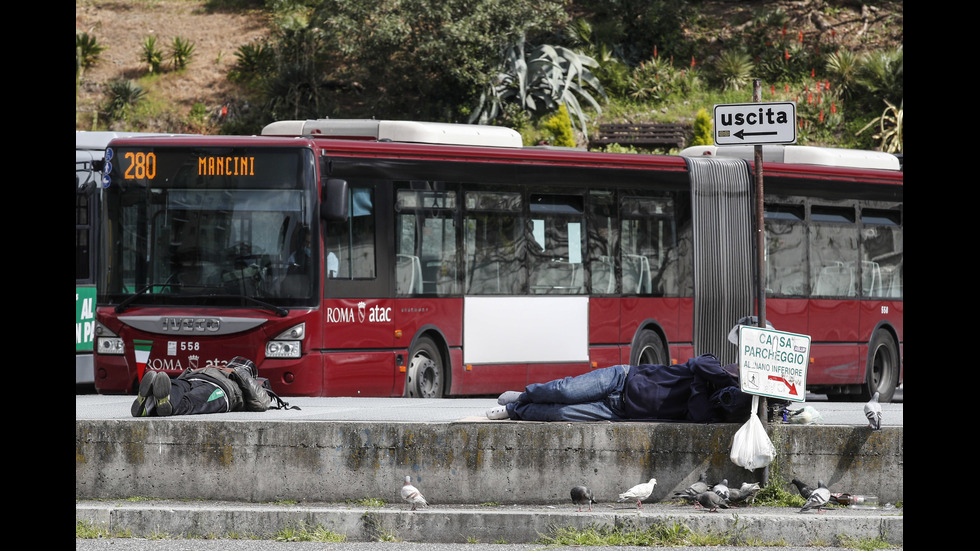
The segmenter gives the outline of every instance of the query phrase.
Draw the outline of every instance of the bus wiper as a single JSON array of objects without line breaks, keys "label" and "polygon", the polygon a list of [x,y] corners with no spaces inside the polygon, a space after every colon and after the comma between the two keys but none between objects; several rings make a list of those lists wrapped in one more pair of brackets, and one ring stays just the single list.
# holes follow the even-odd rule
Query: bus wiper
[{"label": "bus wiper", "polygon": [[150,290],[157,287],[181,287],[182,285],[178,283],[167,282],[163,283],[152,283],[147,285],[132,295],[131,295],[119,303],[115,308],[115,313],[121,313],[128,308],[128,306],[138,298],[146,293]]},{"label": "bus wiper", "polygon": [[[184,284],[168,282],[170,283],[155,283],[149,284],[134,294],[128,297],[115,307],[115,313],[121,313],[127,309],[137,298],[145,294],[150,290],[157,287],[178,287],[183,288]],[[223,295],[233,298],[237,298],[260,306],[264,309],[270,310],[279,317],[284,317],[288,314],[288,310],[282,307],[277,306],[254,297],[242,294],[232,294],[230,295]],[[198,295],[185,295],[185,298],[212,298],[219,295],[213,294],[202,294]]]},{"label": "bus wiper", "polygon": [[[242,294],[230,294],[225,296],[242,299],[246,301],[260,306],[265,309],[271,310],[275,314],[280,317],[284,317],[288,314],[288,310],[286,308],[280,307],[251,296]],[[216,296],[214,295],[204,295],[207,296]]]}]

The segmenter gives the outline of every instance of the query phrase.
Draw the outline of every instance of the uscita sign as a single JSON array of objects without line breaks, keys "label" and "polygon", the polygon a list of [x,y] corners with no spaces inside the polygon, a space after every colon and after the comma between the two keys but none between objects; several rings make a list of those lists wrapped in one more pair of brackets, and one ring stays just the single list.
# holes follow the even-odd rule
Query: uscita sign
[{"label": "uscita sign", "polygon": [[796,102],[759,102],[743,104],[719,104],[714,106],[714,139],[716,145],[744,145],[790,143],[796,143]]}]

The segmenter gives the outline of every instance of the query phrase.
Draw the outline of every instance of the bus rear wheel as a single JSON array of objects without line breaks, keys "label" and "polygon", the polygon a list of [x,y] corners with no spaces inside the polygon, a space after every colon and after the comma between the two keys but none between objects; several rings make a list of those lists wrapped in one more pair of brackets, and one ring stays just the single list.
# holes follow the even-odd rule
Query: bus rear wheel
[{"label": "bus rear wheel", "polygon": [[875,332],[869,346],[865,383],[862,387],[862,399],[869,400],[875,392],[879,392],[879,402],[891,402],[895,392],[899,371],[899,356],[897,346],[894,340],[888,332],[880,330]]},{"label": "bus rear wheel", "polygon": [[667,364],[663,341],[654,331],[648,330],[643,330],[638,337],[635,345],[632,350],[630,364],[633,365],[665,365]]},{"label": "bus rear wheel", "polygon": [[444,374],[442,357],[437,346],[430,338],[420,337],[410,354],[407,372],[406,397],[439,398],[443,396]]}]

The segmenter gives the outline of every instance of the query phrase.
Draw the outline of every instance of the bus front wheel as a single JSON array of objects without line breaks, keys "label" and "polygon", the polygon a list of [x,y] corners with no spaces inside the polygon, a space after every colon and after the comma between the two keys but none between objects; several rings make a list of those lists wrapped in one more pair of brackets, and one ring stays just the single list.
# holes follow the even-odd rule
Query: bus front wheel
[{"label": "bus front wheel", "polygon": [[890,402],[894,396],[899,372],[899,356],[897,346],[891,335],[886,331],[878,330],[874,335],[869,346],[866,374],[866,380],[863,386],[862,399],[869,400],[876,391],[880,393],[879,402]]},{"label": "bus front wheel", "polygon": [[437,346],[430,338],[420,337],[410,354],[407,375],[406,397],[439,398],[443,396],[444,374],[442,357]]}]

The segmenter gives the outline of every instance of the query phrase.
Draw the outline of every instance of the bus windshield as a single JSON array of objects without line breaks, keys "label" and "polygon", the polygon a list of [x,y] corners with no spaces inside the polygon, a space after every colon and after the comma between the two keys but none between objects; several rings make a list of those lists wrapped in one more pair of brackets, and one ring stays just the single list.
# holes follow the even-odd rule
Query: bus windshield
[{"label": "bus windshield", "polygon": [[314,304],[319,250],[315,211],[315,161],[311,150],[303,148],[249,148],[241,151],[231,147],[163,147],[151,145],[115,148],[106,154],[111,158],[110,185],[104,190],[105,216],[101,248],[105,266],[98,286],[101,304],[115,305],[118,310],[137,305],[237,306],[272,309],[284,315],[284,307]]}]

